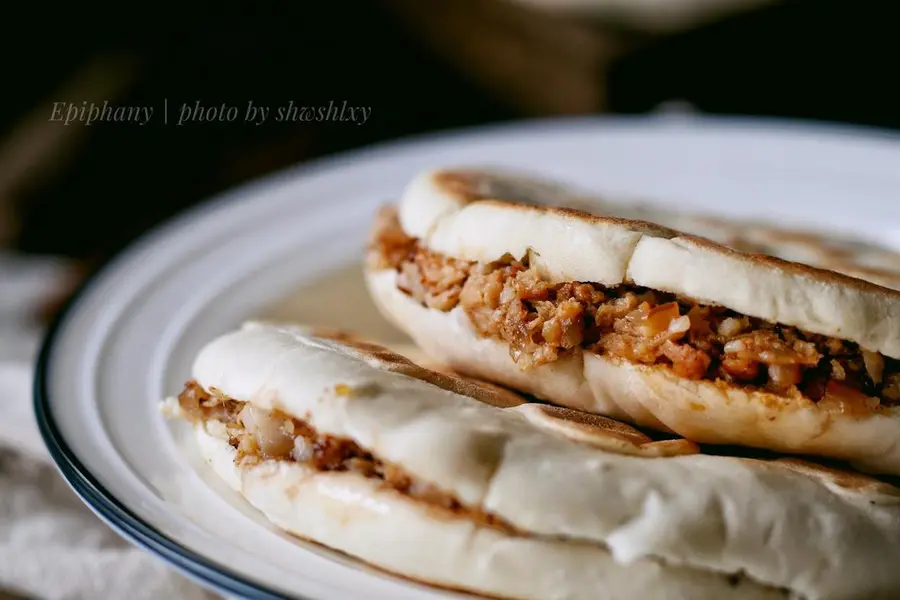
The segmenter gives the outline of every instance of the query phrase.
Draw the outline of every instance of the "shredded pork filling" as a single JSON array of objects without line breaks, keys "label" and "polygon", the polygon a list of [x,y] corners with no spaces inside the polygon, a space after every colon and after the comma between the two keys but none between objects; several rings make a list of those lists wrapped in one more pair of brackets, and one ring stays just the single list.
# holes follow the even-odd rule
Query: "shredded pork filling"
[{"label": "shredded pork filling", "polygon": [[479,524],[501,529],[509,533],[520,534],[515,528],[501,519],[477,509],[464,506],[457,498],[433,485],[418,480],[400,468],[380,460],[361,447],[353,440],[319,433],[307,423],[276,410],[270,411],[228,397],[214,389],[208,392],[195,381],[189,381],[177,399],[186,419],[196,424],[214,421],[222,424],[229,443],[237,451],[236,462],[242,465],[253,465],[265,460],[285,460],[304,464],[318,471],[352,472],[381,481],[382,486],[457,515],[465,517]]},{"label": "shredded pork filling", "polygon": [[900,402],[900,361],[860,349],[856,344],[749,317],[722,307],[705,305],[676,295],[627,284],[609,287],[583,282],[548,283],[528,264],[528,257],[519,260],[509,257],[490,263],[463,261],[429,250],[403,231],[393,208],[381,212],[371,241],[368,258],[372,267],[398,271],[398,288],[428,308],[449,312],[458,307],[465,311],[479,334],[508,342],[512,359],[525,368],[549,363],[577,348],[636,363],[665,366],[687,379],[721,381],[789,396],[800,394],[826,408],[844,413],[865,414]]}]

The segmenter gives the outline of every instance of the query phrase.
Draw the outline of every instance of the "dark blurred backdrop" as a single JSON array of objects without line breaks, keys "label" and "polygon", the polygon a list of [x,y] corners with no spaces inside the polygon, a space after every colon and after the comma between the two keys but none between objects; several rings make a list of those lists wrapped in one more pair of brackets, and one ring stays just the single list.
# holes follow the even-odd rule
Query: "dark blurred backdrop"
[{"label": "dark blurred backdrop", "polygon": [[[251,3],[158,3],[133,5],[27,3],[17,5],[0,40],[4,64],[0,124],[0,241],[26,252],[63,254],[96,265],[150,226],[213,193],[271,171],[321,155],[410,134],[476,124],[555,114],[634,113],[649,111],[670,100],[682,100],[705,112],[789,116],[899,128],[900,91],[894,84],[897,46],[891,1],[745,2],[740,9],[669,25],[584,8],[576,13],[552,12],[506,0],[373,0],[310,2],[265,0]],[[340,122],[247,124],[242,111],[236,122],[173,124],[175,107],[231,105],[243,111],[250,100],[257,105],[327,105],[329,101],[372,108],[366,124]],[[155,115],[146,125],[52,121],[53,102],[97,103],[119,106],[155,106]],[[159,116],[167,102],[169,123]]]}]

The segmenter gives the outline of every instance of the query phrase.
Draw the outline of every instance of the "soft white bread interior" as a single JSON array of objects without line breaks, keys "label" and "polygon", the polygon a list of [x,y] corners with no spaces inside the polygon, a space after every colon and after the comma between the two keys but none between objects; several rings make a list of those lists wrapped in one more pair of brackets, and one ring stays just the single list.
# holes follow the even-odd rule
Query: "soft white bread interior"
[{"label": "soft white bread interior", "polygon": [[459,372],[497,382],[563,406],[606,415],[659,430],[672,432],[701,443],[743,445],[790,453],[817,455],[849,461],[859,468],[874,473],[900,475],[900,408],[887,408],[884,413],[846,414],[821,406],[800,396],[786,397],[705,380],[685,380],[663,368],[618,361],[589,352],[577,352],[536,368],[524,369],[512,361],[507,343],[478,335],[466,314],[458,307],[447,313],[426,308],[397,288],[395,271],[383,270],[366,275],[372,297],[386,316],[415,340],[416,344],[435,360]]},{"label": "soft white bread interior", "polygon": [[497,260],[507,254],[519,259],[528,256],[541,275],[553,282],[574,281],[591,282],[611,286],[626,282],[689,297],[699,302],[723,306],[746,315],[859,344],[864,349],[900,359],[900,291],[839,273],[777,258],[777,246],[773,257],[736,251],[718,243],[650,223],[603,216],[605,204],[559,185],[496,171],[454,169],[422,172],[408,186],[399,202],[399,220],[406,234],[420,239],[428,249],[461,259],[484,262]]},{"label": "soft white bread interior", "polygon": [[276,524],[385,568],[442,585],[474,586],[485,593],[522,598],[677,598],[768,597],[786,589],[793,597],[816,598],[890,597],[900,591],[900,572],[894,564],[900,548],[900,491],[867,477],[836,473],[787,461],[765,461],[693,454],[654,458],[618,454],[578,441],[517,406],[500,409],[434,383],[434,376],[389,353],[313,336],[301,328],[249,324],[206,345],[195,361],[193,375],[200,385],[265,409],[278,409],[305,421],[324,434],[349,438],[378,457],[455,496],[464,504],[500,518],[524,534],[524,539],[460,523],[355,477],[315,474],[298,465],[269,461],[255,467],[239,466],[236,474],[225,444],[200,439],[215,467]]}]

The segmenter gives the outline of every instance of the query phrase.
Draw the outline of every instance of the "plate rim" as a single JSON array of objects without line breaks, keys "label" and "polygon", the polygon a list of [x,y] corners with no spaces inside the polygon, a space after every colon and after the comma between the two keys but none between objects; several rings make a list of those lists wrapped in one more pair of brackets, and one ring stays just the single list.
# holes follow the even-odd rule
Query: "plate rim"
[{"label": "plate rim", "polygon": [[255,600],[315,600],[307,597],[286,596],[270,590],[191,550],[162,533],[123,504],[90,473],[61,434],[54,418],[48,391],[53,351],[68,319],[77,310],[81,299],[93,290],[101,280],[134,255],[185,222],[202,218],[238,198],[253,195],[254,190],[276,186],[280,182],[298,178],[346,163],[353,163],[379,152],[395,152],[406,148],[437,143],[457,138],[476,137],[506,132],[535,132],[543,129],[555,131],[595,126],[618,127],[657,125],[662,128],[673,125],[695,130],[775,130],[792,134],[813,134],[817,132],[875,142],[900,142],[900,131],[864,125],[816,120],[765,116],[649,113],[640,115],[618,115],[560,116],[514,120],[424,132],[369,144],[355,149],[323,155],[252,179],[204,198],[194,205],[178,211],[132,240],[94,269],[51,319],[40,346],[35,365],[33,384],[33,408],[40,434],[57,470],[79,499],[110,528],[134,545],[159,557],[183,575],[205,587],[228,595]]},{"label": "plate rim", "polygon": [[38,428],[53,463],[70,488],[96,516],[119,535],[137,547],[161,558],[183,575],[204,587],[236,597],[257,600],[314,600],[306,597],[289,597],[268,590],[176,542],[130,510],[96,479],[80,460],[61,434],[53,417],[49,399],[48,384],[52,351],[69,314],[75,311],[80,300],[111,267],[134,249],[132,243],[87,278],[64,304],[54,317],[48,327],[37,357],[33,387],[33,406]]}]

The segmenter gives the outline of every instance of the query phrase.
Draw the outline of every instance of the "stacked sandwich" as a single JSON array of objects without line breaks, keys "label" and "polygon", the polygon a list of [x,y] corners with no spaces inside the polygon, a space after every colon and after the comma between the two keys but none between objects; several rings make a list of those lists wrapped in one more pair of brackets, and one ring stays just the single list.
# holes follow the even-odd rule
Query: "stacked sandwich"
[{"label": "stacked sandwich", "polygon": [[711,221],[694,221],[711,232],[704,238],[645,221],[606,217],[603,204],[555,185],[497,173],[449,170],[423,173],[410,184],[397,206],[384,209],[377,218],[367,256],[367,281],[378,307],[442,368],[430,369],[351,335],[287,325],[250,323],[209,343],[196,359],[192,380],[166,406],[172,415],[192,421],[202,451],[215,470],[277,526],[386,570],[430,584],[497,597],[522,599],[743,598],[900,598],[900,491],[890,481],[900,473],[900,299],[889,262],[853,261],[865,251],[854,246],[816,246],[804,264],[779,259],[779,236],[768,236],[768,255],[753,254]]}]

